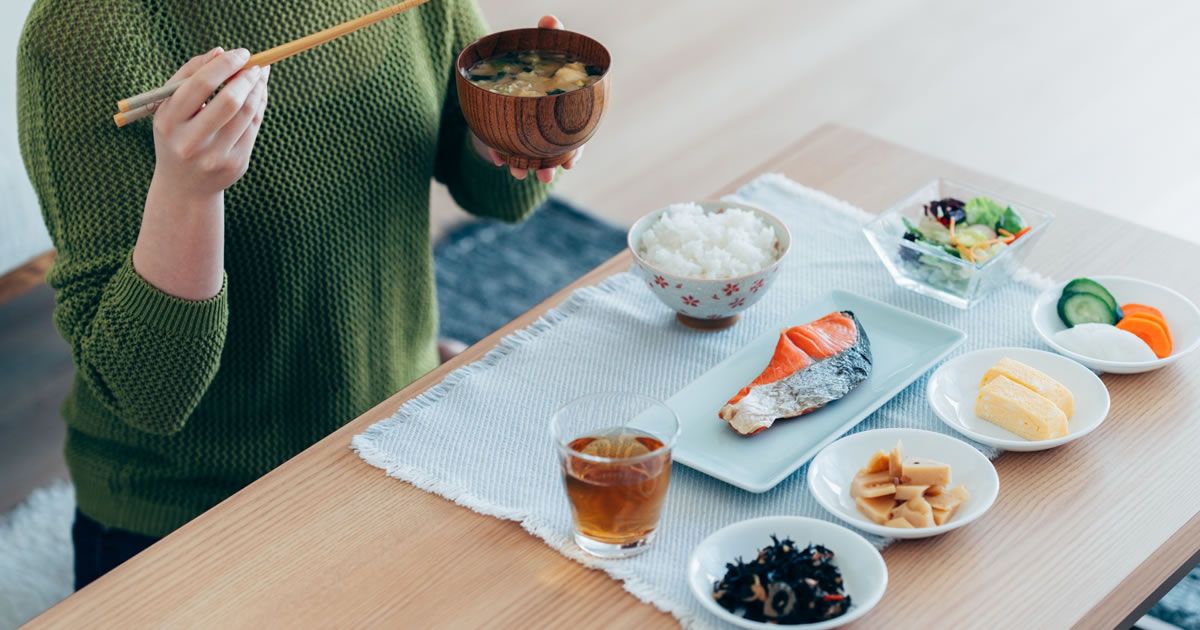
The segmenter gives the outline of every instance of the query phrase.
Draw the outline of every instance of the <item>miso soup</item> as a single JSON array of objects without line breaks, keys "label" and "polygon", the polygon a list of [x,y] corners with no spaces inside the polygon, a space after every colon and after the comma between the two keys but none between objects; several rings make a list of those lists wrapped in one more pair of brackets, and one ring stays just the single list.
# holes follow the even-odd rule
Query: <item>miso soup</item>
[{"label": "miso soup", "polygon": [[585,64],[574,56],[565,53],[542,51],[524,51],[500,54],[477,62],[465,73],[468,80],[477,86],[497,93],[515,96],[545,96],[573,91],[596,82],[602,74],[601,68]]}]

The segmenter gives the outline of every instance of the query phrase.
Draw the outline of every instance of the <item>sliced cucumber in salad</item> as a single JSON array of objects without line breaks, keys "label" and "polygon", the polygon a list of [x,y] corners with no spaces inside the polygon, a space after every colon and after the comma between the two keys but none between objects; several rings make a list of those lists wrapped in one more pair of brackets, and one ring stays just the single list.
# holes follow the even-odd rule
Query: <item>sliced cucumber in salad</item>
[{"label": "sliced cucumber in salad", "polygon": [[986,225],[980,224],[969,225],[958,230],[956,235],[959,242],[966,247],[972,247],[988,241],[996,239],[996,232]]}]

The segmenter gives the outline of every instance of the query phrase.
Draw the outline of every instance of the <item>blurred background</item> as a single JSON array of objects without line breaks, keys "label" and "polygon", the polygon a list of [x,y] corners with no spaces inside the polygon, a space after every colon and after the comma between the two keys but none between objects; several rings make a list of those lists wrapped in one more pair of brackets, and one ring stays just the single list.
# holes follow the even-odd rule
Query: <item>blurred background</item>
[{"label": "blurred background", "polygon": [[[1001,3],[956,3],[931,0],[838,2],[783,0],[737,3],[702,0],[615,3],[580,0],[478,0],[493,29],[532,26],[540,15],[552,11],[569,27],[603,40],[615,56],[613,99],[602,131],[589,145],[581,166],[562,179],[556,193],[612,223],[626,224],[650,210],[677,201],[706,197],[722,184],[758,166],[824,122],[836,122],[1033,189],[1193,241],[1200,241],[1200,219],[1195,212],[1200,190],[1200,126],[1195,115],[1200,96],[1194,61],[1200,57],[1200,3],[1182,1],[1014,0]],[[60,451],[64,428],[57,408],[71,381],[70,353],[50,323],[54,294],[40,281],[51,247],[18,152],[15,104],[15,47],[30,0],[8,0],[10,19],[0,21],[0,514],[9,511],[36,489],[66,475]],[[464,217],[443,191],[434,190],[435,230],[439,235]]]}]

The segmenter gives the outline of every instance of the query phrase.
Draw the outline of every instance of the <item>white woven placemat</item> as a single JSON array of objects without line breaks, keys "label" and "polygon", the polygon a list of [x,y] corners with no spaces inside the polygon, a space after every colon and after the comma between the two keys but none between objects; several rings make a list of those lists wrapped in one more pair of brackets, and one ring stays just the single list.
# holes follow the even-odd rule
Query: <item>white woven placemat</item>
[{"label": "white woven placemat", "polygon": [[[860,231],[868,213],[776,174],[767,174],[749,183],[729,198],[764,207],[787,223],[794,239],[792,250],[771,290],[728,331],[694,332],[676,324],[672,312],[654,297],[636,270],[615,275],[597,286],[580,289],[528,328],[509,335],[485,357],[448,375],[446,379],[352,440],[352,446],[365,461],[400,479],[481,513],[515,521],[565,555],[622,581],[627,591],[677,617],[685,628],[726,627],[702,608],[689,592],[684,574],[691,551],[705,536],[730,523],[763,515],[803,515],[837,521],[814,501],[805,484],[806,465],[768,493],[751,494],[676,464],[654,549],[635,558],[607,561],[585,556],[571,540],[571,519],[547,422],[557,407],[584,394],[603,391],[634,391],[665,399],[805,303],[835,288],[880,300],[965,330],[969,337],[957,352],[1002,345],[1044,347],[1028,321],[1033,301],[1050,280],[1025,271],[972,310],[966,312],[896,287]],[[954,434],[935,417],[924,398],[926,374],[853,430],[903,426]],[[868,535],[880,548],[891,541]],[[977,444],[990,457],[996,453]]]}]

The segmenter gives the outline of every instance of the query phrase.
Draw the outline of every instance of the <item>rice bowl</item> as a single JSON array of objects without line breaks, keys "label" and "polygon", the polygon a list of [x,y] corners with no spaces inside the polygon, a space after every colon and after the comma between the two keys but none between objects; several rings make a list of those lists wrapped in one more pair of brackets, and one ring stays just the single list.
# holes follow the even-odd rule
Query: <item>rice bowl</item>
[{"label": "rice bowl", "polygon": [[[788,229],[778,218],[755,206],[728,201],[704,201],[664,207],[639,219],[629,231],[627,242],[640,272],[652,293],[676,313],[678,321],[693,329],[718,330],[734,325],[741,313],[759,300],[773,281],[790,247],[791,239]],[[655,235],[646,238],[652,228]]]}]

